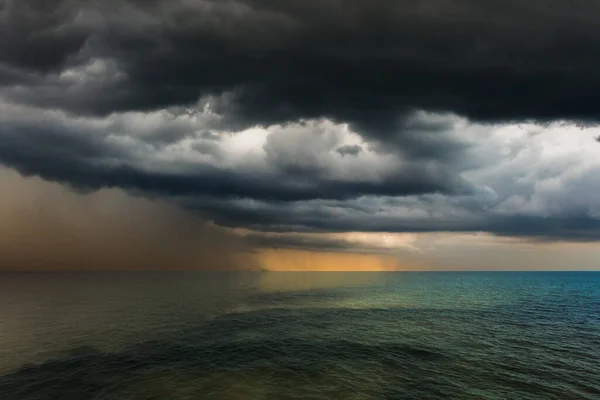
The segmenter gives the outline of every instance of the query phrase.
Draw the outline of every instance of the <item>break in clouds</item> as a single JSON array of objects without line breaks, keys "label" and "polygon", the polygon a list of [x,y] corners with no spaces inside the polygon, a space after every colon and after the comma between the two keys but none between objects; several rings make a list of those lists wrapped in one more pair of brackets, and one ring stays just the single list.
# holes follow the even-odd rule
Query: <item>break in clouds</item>
[{"label": "break in clouds", "polygon": [[[65,184],[84,192],[116,187],[134,195],[170,202],[220,225],[264,232],[484,232],[505,236],[583,241],[600,238],[600,146],[596,141],[600,99],[600,4],[595,0],[505,1],[445,0],[393,1],[326,0],[148,1],[63,1],[5,0],[0,3],[0,163],[21,173]],[[274,245],[301,247],[302,239],[269,237]]]}]

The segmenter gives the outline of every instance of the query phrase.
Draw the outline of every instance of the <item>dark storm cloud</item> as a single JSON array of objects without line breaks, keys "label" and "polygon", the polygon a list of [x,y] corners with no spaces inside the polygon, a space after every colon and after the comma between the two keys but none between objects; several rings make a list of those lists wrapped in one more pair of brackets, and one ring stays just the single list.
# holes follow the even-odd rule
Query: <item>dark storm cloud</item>
[{"label": "dark storm cloud", "polygon": [[[4,1],[0,45],[1,61],[11,68],[38,74],[58,73],[70,66],[84,64],[95,58],[110,60],[123,75],[121,83],[84,97],[77,88],[61,93],[61,84],[46,88],[45,96],[36,96],[33,90],[8,91],[12,98],[45,106],[63,107],[72,111],[97,114],[134,109],[151,109],[192,103],[202,96],[230,92],[229,100],[216,105],[244,124],[285,122],[302,118],[327,117],[352,123],[376,136],[393,132],[400,114],[415,109],[455,112],[476,120],[571,119],[596,120],[600,97],[600,4],[594,0],[567,1],[473,0],[366,1],[300,0],[281,1],[264,0],[210,1],[52,1]],[[4,72],[1,80],[6,85],[14,76]]]},{"label": "dark storm cloud", "polygon": [[[182,202],[189,208],[196,208],[208,213],[221,225],[234,227],[241,225],[260,231],[275,232],[368,232],[413,233],[438,232],[488,232],[499,236],[518,237],[534,241],[566,241],[583,242],[600,240],[600,219],[588,215],[572,216],[551,216],[545,217],[526,215],[499,216],[492,213],[468,215],[464,218],[447,219],[417,218],[397,218],[375,215],[374,209],[362,214],[353,208],[341,206],[335,210],[323,207],[326,203],[308,210],[294,209],[282,204],[267,204],[260,208],[231,203],[225,203],[207,199],[196,199],[191,202]],[[255,245],[296,248],[304,246],[316,251],[331,249],[341,250],[351,247],[356,249],[361,247],[344,241],[320,238],[284,237],[264,237],[258,235],[252,238]],[[377,250],[369,248],[360,248],[367,252]]]},{"label": "dark storm cloud", "polygon": [[[361,145],[340,145],[350,134],[329,123],[312,123],[275,127],[253,144],[259,158],[241,163],[235,142],[226,142],[244,134],[210,133],[165,114],[148,115],[153,130],[146,129],[148,122],[138,115],[92,120],[76,118],[32,108],[23,110],[2,103],[0,123],[0,161],[26,175],[35,175],[86,191],[109,187],[118,187],[139,195],[167,199],[225,226],[275,232],[340,232],[353,231],[418,232],[441,231],[465,232],[484,231],[500,235],[526,237],[538,240],[597,240],[600,236],[600,224],[596,216],[599,166],[595,167],[595,146],[580,153],[559,151],[562,142],[544,142],[546,134],[532,138],[528,131],[514,131],[511,143],[502,135],[476,129],[472,134],[486,138],[477,147],[456,135],[456,117],[420,114],[404,121],[406,141],[371,142]],[[349,244],[311,238],[277,238],[283,247],[340,250]],[[174,147],[183,147],[182,141],[194,138],[187,149],[172,156],[169,147],[156,138],[162,119],[168,120],[175,132]],[[477,179],[467,180],[460,172],[476,164]],[[423,134],[422,147],[416,146],[407,151],[412,135]],[[343,146],[363,149],[350,157],[338,153]],[[190,162],[184,159],[197,153],[206,158]]]},{"label": "dark storm cloud", "polygon": [[[567,180],[579,179],[576,173],[564,178],[558,173],[570,164],[543,160],[548,151],[524,166],[515,161],[525,143],[495,152],[485,147],[479,150],[456,134],[458,115],[481,122],[576,120],[582,123],[597,122],[600,103],[600,3],[594,0],[454,0],[365,1],[361,0],[200,0],[196,1],[136,0],[5,0],[0,6],[0,162],[25,174],[66,183],[81,190],[117,187],[148,196],[159,196],[195,210],[224,225],[251,227],[258,230],[322,232],[355,231],[485,231],[510,236],[597,238],[597,213],[590,172],[580,186],[570,187]],[[259,125],[270,129],[265,142],[257,145],[265,156],[255,163],[237,163],[238,154],[222,143],[243,129]],[[320,119],[346,124],[354,136],[344,141],[326,128],[293,126]],[[524,212],[494,210],[513,195],[520,195],[531,209]],[[537,180],[556,179],[559,193],[535,193],[536,183],[524,179],[531,175]],[[154,152],[188,146],[195,154],[171,158],[166,150],[155,157]],[[507,169],[467,179],[464,175],[482,167]],[[130,122],[132,111],[142,120],[157,109],[171,117]],[[26,118],[13,118],[7,105],[27,107]],[[60,123],[37,116],[62,109]],[[200,118],[213,118],[201,127],[178,117]],[[585,194],[585,201],[571,202],[563,193]],[[427,196],[444,194],[439,203]],[[493,195],[480,188],[493,187]]]},{"label": "dark storm cloud", "polygon": [[[215,198],[232,198],[284,202],[318,199],[333,199],[342,200],[367,195],[399,196],[431,192],[456,193],[468,193],[473,189],[472,185],[457,175],[439,166],[423,171],[418,163],[405,165],[401,170],[393,171],[376,179],[344,179],[328,176],[322,171],[309,168],[297,163],[290,163],[286,156],[290,142],[278,140],[268,148],[268,169],[255,171],[226,169],[209,163],[184,165],[177,170],[150,169],[139,165],[141,155],[132,154],[132,150],[115,142],[112,137],[89,126],[73,127],[63,121],[56,123],[48,120],[16,121],[4,117],[0,122],[0,162],[17,170],[24,175],[36,175],[46,179],[66,183],[76,188],[93,190],[108,187],[117,187],[149,194],[174,197],[181,196],[207,196]],[[212,154],[218,160],[221,156],[221,149],[217,147],[213,139],[191,147],[202,154]],[[308,153],[319,148],[317,147],[307,147]]]},{"label": "dark storm cloud", "polygon": [[318,252],[340,252],[363,253],[382,253],[389,252],[389,249],[358,244],[347,240],[333,238],[319,237],[309,237],[296,235],[276,236],[269,236],[257,234],[245,235],[245,239],[252,245],[257,248],[277,248],[306,250]]},{"label": "dark storm cloud", "polygon": [[413,178],[417,174],[412,172],[404,176],[396,176],[393,180],[378,182],[363,182],[309,179],[300,183],[288,180],[287,176],[226,171],[208,165],[199,167],[194,170],[176,173],[143,171],[139,168],[124,163],[119,165],[93,165],[78,158],[54,160],[45,156],[35,157],[26,151],[16,151],[0,145],[0,157],[5,164],[14,168],[25,175],[36,175],[46,179],[66,183],[76,188],[96,190],[105,187],[117,187],[152,194],[170,196],[208,196],[220,198],[242,198],[283,202],[319,199],[336,199],[340,200],[368,194],[377,195],[406,195],[441,190],[445,185],[447,190],[453,191],[461,187],[455,184],[463,185],[462,190],[470,190],[469,185],[465,182],[445,182],[446,177],[440,176],[438,185],[421,177]]},{"label": "dark storm cloud", "polygon": [[573,216],[557,217],[514,216],[507,218],[494,218],[485,228],[490,230],[497,235],[519,237],[531,239],[537,241],[547,241],[558,240],[580,242],[600,240],[600,219],[587,215],[583,214]]}]

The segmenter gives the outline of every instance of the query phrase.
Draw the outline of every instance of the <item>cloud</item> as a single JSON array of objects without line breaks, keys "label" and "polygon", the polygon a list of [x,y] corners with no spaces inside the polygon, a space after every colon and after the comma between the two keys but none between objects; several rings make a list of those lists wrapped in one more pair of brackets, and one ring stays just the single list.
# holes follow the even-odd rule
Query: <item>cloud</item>
[{"label": "cloud", "polygon": [[389,255],[407,251],[414,252],[420,251],[413,244],[416,237],[410,234],[391,234],[375,232],[311,233],[281,233],[253,232],[243,234],[244,238],[256,248],[294,249],[315,252],[328,252],[362,254],[370,254]]},{"label": "cloud", "polygon": [[[297,0],[278,2],[263,0],[173,0],[55,1],[52,6],[37,0],[3,1],[0,11],[0,163],[25,175],[63,183],[84,192],[112,189],[174,205],[223,226],[253,229],[265,241],[264,232],[315,234],[354,232],[481,232],[540,240],[598,240],[600,232],[600,203],[597,198],[600,147],[596,146],[600,82],[600,43],[597,26],[600,6],[593,0],[581,0],[576,8],[565,0],[536,3],[507,0],[502,3],[468,0],[380,1],[376,5],[363,1]],[[344,251],[349,242],[338,237],[297,236],[268,238],[287,248],[336,249]]]},{"label": "cloud", "polygon": [[[0,132],[0,160],[24,174],[67,183],[77,188],[94,190],[105,187],[115,187],[164,196],[191,196],[230,199],[244,198],[269,201],[296,201],[316,199],[345,199],[365,195],[402,195],[435,192],[461,193],[471,190],[470,185],[451,170],[435,162],[423,169],[418,160],[370,152],[348,159],[334,150],[347,140],[364,140],[343,126],[326,121],[318,121],[271,127],[266,130],[251,130],[235,134],[208,137],[199,131],[211,123],[202,118],[176,117],[172,124],[175,131],[168,139],[154,135],[157,127],[168,125],[165,120],[173,117],[165,111],[146,115],[126,113],[101,119],[72,118],[61,112],[49,112],[35,108],[24,108],[0,102],[0,108],[5,111]],[[185,127],[186,135],[180,135],[177,127]]]},{"label": "cloud", "polygon": [[15,101],[95,115],[130,110],[154,110],[171,106],[194,105],[199,99],[216,98],[214,105],[246,126],[257,124],[269,125],[304,119],[326,118],[356,125],[357,129],[378,137],[395,129],[399,116],[416,109],[456,113],[477,121],[540,120],[572,119],[596,120],[600,79],[598,64],[599,45],[597,25],[600,8],[595,0],[581,0],[575,10],[568,0],[553,0],[540,4],[509,0],[502,3],[467,0],[456,1],[432,0],[401,2],[386,0],[375,5],[359,0],[344,1],[296,0],[276,3],[268,0],[198,1],[56,1],[51,8],[39,0],[5,1],[0,16],[3,28],[1,42],[3,95]]},{"label": "cloud", "polygon": [[[428,193],[402,196],[368,195],[341,200],[317,198],[301,202],[285,203],[233,200],[217,204],[209,199],[197,200],[196,205],[201,209],[207,209],[221,223],[228,225],[242,224],[257,230],[312,232],[380,231],[387,232],[490,232],[498,235],[523,237],[535,240],[571,240],[575,241],[598,240],[600,232],[600,203],[597,198],[600,149],[593,144],[599,128],[583,130],[568,124],[557,124],[549,126],[524,125],[481,126],[470,124],[459,124],[451,134],[468,143],[462,157],[454,159],[450,164],[460,175],[475,188],[472,192],[460,194]],[[542,133],[533,136],[529,133],[542,129]]]},{"label": "cloud", "polygon": [[[224,226],[246,228],[261,232],[428,232],[432,231],[489,232],[501,235],[551,239],[594,240],[598,239],[600,206],[596,198],[599,148],[591,145],[598,134],[598,128],[581,129],[572,124],[560,123],[542,126],[534,124],[508,125],[477,124],[454,115],[417,112],[403,119],[403,139],[393,136],[380,140],[352,131],[349,125],[325,120],[314,120],[235,131],[217,129],[221,116],[208,110],[198,114],[183,115],[161,110],[146,114],[134,112],[118,113],[105,117],[75,117],[63,112],[19,105],[3,101],[0,131],[0,161],[24,174],[64,183],[83,192],[115,187],[136,194],[173,203]],[[338,151],[345,146],[358,146],[363,150],[350,157]],[[310,248],[336,247],[336,243],[303,243]]]},{"label": "cloud", "polygon": [[359,145],[343,145],[335,150],[343,156],[349,155],[352,156],[358,156],[358,154],[364,149]]}]

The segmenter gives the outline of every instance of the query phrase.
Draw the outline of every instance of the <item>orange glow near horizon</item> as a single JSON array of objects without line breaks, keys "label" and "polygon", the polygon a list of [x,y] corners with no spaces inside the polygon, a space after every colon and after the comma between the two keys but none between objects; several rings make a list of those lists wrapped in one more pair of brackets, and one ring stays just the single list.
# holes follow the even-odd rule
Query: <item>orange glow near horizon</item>
[{"label": "orange glow near horizon", "polygon": [[402,270],[396,258],[391,256],[381,255],[349,253],[323,252],[317,252],[287,249],[261,249],[257,251],[258,264],[268,271],[395,271]]}]

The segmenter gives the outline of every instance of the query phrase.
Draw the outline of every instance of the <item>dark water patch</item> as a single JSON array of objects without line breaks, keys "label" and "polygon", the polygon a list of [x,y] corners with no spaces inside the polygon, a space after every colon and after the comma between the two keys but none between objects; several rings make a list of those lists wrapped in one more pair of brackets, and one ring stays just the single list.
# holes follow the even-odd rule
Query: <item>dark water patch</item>
[{"label": "dark water patch", "polygon": [[[500,341],[483,352],[474,351],[468,346],[452,346],[446,337],[422,336],[420,341],[406,340],[412,328],[411,320],[437,317],[443,321],[455,321],[461,315],[463,324],[481,323],[489,314],[485,312],[455,311],[449,319],[437,310],[374,309],[370,310],[296,309],[286,313],[283,308],[220,316],[206,324],[203,331],[191,336],[181,336],[178,340],[142,342],[118,353],[105,353],[92,348],[76,348],[63,357],[34,366],[27,366],[14,373],[0,377],[0,393],[3,399],[25,400],[38,399],[85,399],[254,398],[284,399],[291,398],[371,398],[375,399],[418,398],[542,398],[592,398],[600,393],[592,375],[574,375],[572,364],[577,353],[568,353],[560,368],[548,361],[556,358],[547,346],[532,339],[522,342],[511,340]],[[347,332],[337,338],[320,333],[322,323]],[[365,340],[363,335],[351,334],[361,320],[373,340]],[[267,330],[270,334],[264,337],[250,335],[240,338],[240,332],[254,333]],[[505,335],[499,327],[490,330],[492,337]],[[599,371],[597,363],[584,366]],[[477,344],[483,337],[472,337],[471,341]],[[377,329],[389,331],[382,335]]]},{"label": "dark water patch", "polygon": [[[240,376],[254,375],[267,376],[271,385],[276,384],[278,390],[270,391],[271,395],[296,396],[307,391],[295,385],[305,382],[307,389],[316,383],[328,381],[327,385],[341,392],[351,390],[356,380],[380,379],[380,385],[394,384],[390,380],[392,376],[413,375],[427,363],[432,368],[443,359],[431,351],[398,345],[368,346],[347,341],[326,341],[316,342],[296,340],[281,340],[283,341],[231,343],[208,347],[196,346],[171,346],[164,343],[160,346],[141,346],[134,350],[116,354],[100,354],[70,357],[24,368],[12,374],[0,378],[0,393],[8,399],[68,399],[78,393],[79,399],[93,399],[108,387],[112,388],[115,396],[128,391],[131,386],[144,385],[148,376],[169,376],[175,374],[188,377],[187,385],[200,381],[207,381],[207,387],[197,387],[198,395],[203,395],[207,392],[218,392],[218,386],[228,382],[233,386]],[[211,381],[210,377],[221,377],[225,382]],[[395,359],[394,363],[385,362],[386,359]]]},{"label": "dark water patch", "polygon": [[309,290],[277,291],[262,293],[256,293],[249,296],[245,299],[245,304],[252,306],[270,306],[283,307],[291,305],[296,307],[318,303],[324,303],[334,301],[338,301],[343,299],[352,297],[353,292],[348,289],[344,290],[339,290],[334,291],[323,289],[313,289]]}]

